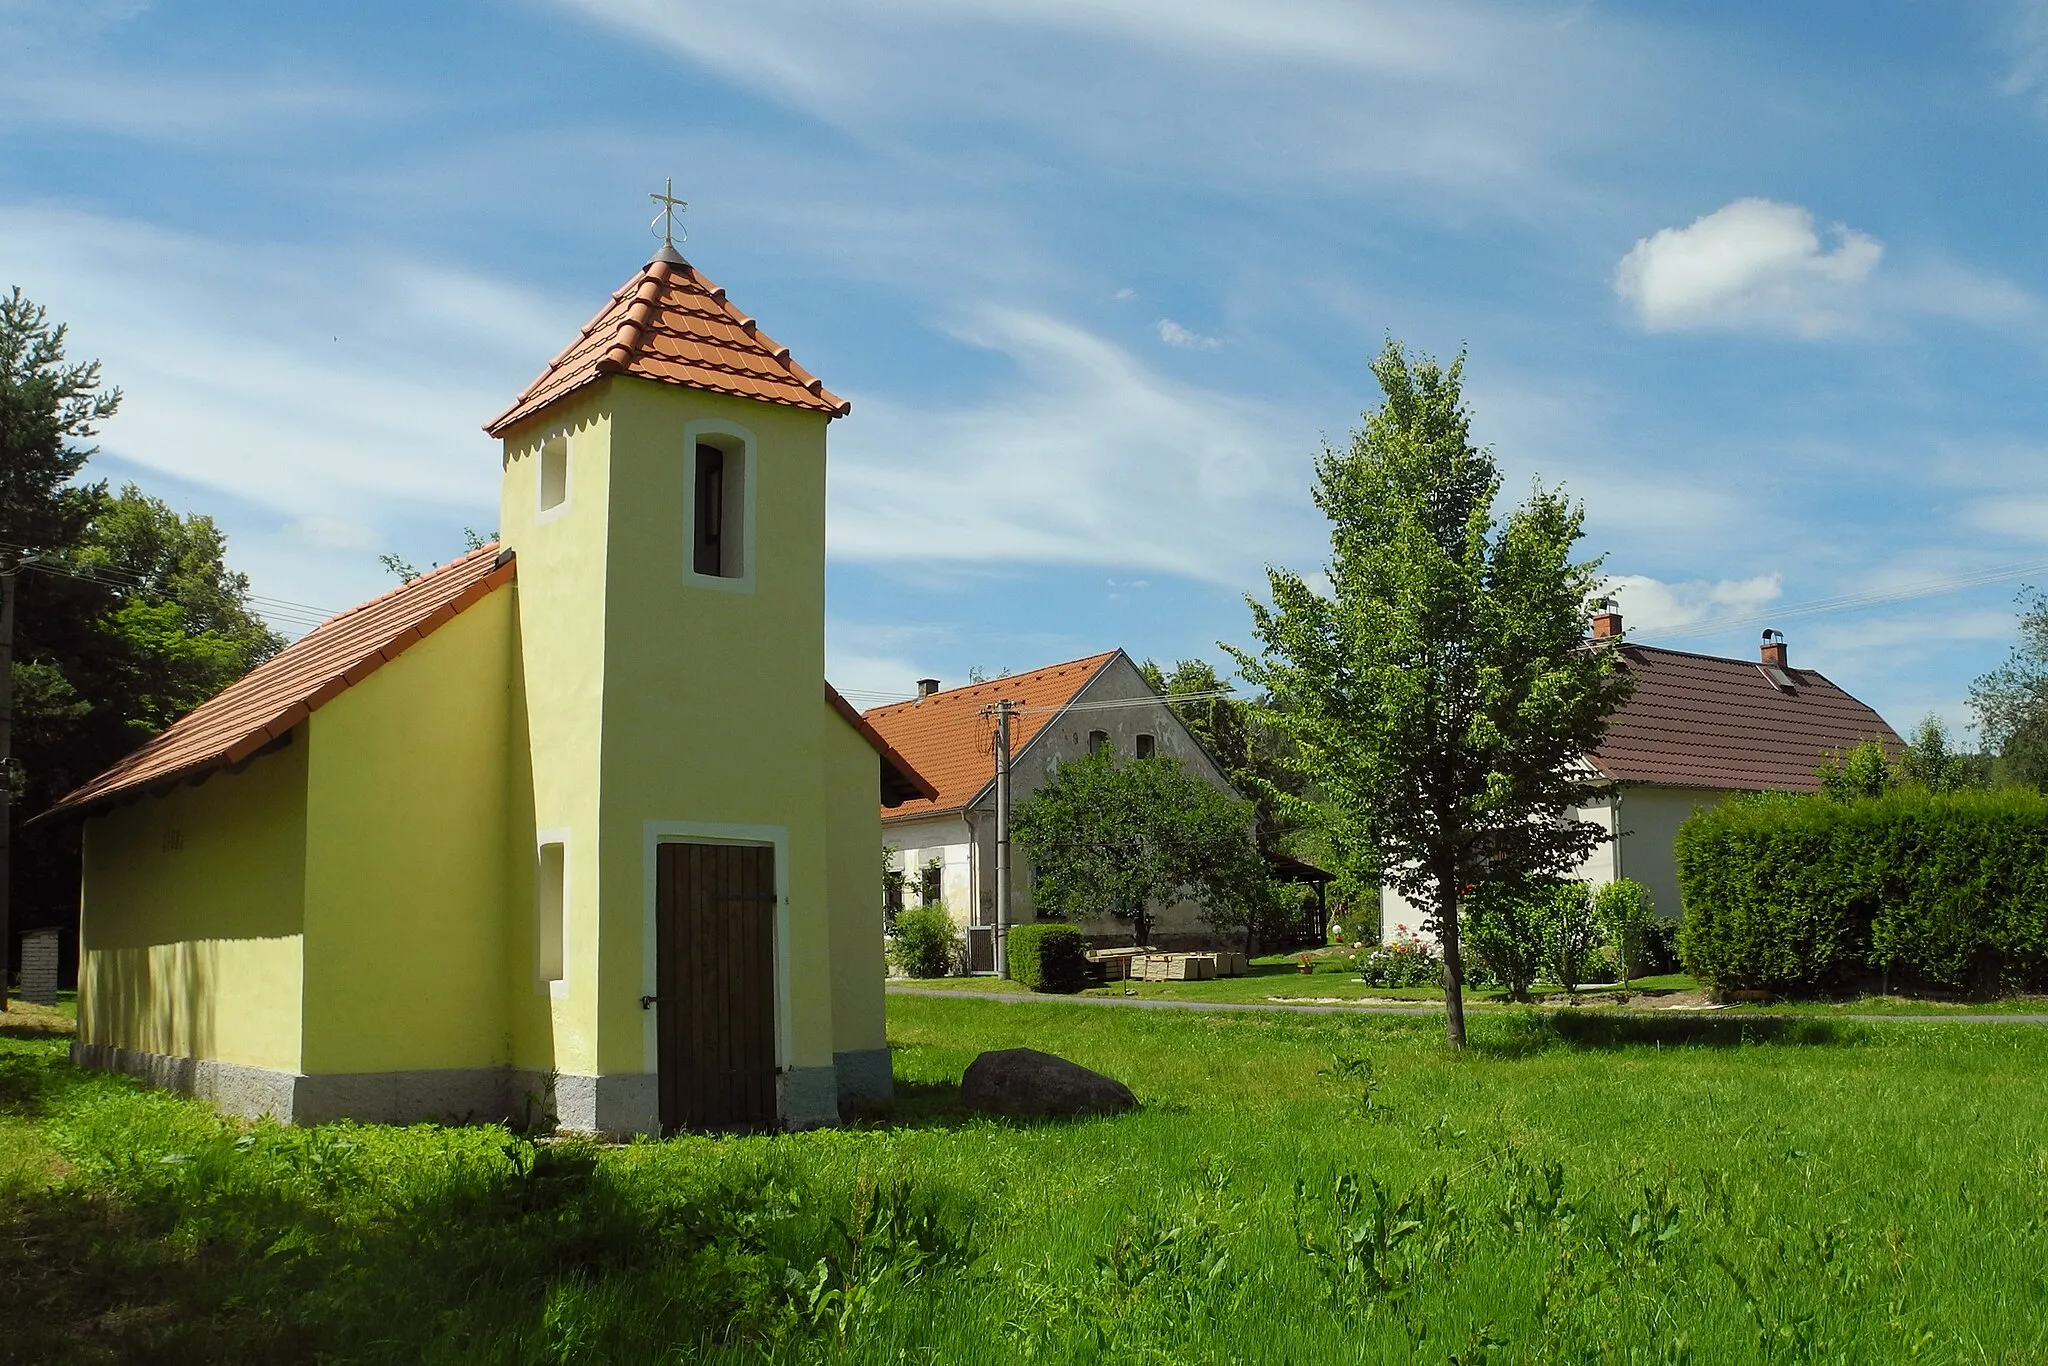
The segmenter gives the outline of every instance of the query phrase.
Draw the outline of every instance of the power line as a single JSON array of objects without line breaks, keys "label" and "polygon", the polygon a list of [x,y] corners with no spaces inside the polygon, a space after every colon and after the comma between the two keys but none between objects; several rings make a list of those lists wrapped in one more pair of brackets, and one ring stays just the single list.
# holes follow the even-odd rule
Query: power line
[{"label": "power line", "polygon": [[1770,624],[1780,620],[1883,605],[1939,595],[2048,572],[2048,564],[2037,563],[1989,570],[1879,590],[1794,603],[1763,610],[1630,632],[1631,640],[1664,639],[1718,634]]}]

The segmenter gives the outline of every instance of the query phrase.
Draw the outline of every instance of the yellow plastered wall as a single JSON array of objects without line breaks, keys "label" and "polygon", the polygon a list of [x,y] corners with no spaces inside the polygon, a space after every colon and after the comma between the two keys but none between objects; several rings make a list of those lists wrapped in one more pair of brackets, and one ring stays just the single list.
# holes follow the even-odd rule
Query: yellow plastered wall
[{"label": "yellow plastered wall", "polygon": [[[649,823],[733,826],[784,831],[785,900],[783,1061],[796,1068],[829,1065],[832,1059],[831,930],[828,910],[823,647],[826,419],[824,415],[633,379],[613,379],[607,399],[611,420],[603,721],[599,1061],[603,1071],[639,1071],[651,1064],[649,1016],[639,1005],[651,919]],[[703,423],[719,423],[718,437],[751,439],[751,584],[741,589],[690,582],[685,457]]]},{"label": "yellow plastered wall", "polygon": [[832,990],[834,1049],[840,1052],[883,1048],[886,1042],[881,857],[882,828],[876,800],[880,778],[880,758],[864,737],[827,705],[826,717],[828,850],[828,891],[832,928]]},{"label": "yellow plastered wall", "polygon": [[130,803],[89,819],[84,827],[79,1036],[86,1043],[292,1072],[300,1070],[305,822],[308,749],[303,725],[283,748],[260,757],[239,773],[216,772],[201,783]]},{"label": "yellow plastered wall", "polygon": [[[596,851],[605,687],[608,519],[612,382],[608,380],[513,431],[504,442],[499,541],[517,555],[516,621],[512,626],[518,664],[510,712],[506,862],[508,901],[522,924],[505,978],[515,1064],[588,1076],[598,1070],[599,918],[600,871]],[[564,985],[558,995],[535,987],[532,969],[531,909],[538,831],[563,831],[568,847],[563,910],[567,923]],[[540,510],[540,451],[555,436],[568,441],[567,498],[555,510]]]},{"label": "yellow plastered wall", "polygon": [[307,793],[304,1072],[325,1073],[480,1067],[509,1061],[511,1038],[503,986],[509,939],[505,809],[514,593],[501,586],[315,712],[309,724]]}]

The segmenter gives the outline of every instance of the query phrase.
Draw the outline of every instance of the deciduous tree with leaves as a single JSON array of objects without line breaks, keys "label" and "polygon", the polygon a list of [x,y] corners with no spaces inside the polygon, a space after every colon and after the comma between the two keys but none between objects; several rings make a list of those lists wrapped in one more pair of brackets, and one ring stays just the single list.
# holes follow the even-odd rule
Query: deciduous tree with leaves
[{"label": "deciduous tree with leaves", "polygon": [[[15,816],[28,818],[220,689],[284,644],[247,606],[249,580],[225,566],[225,537],[209,517],[182,514],[130,485],[113,494],[104,483],[80,480],[95,449],[88,441],[120,405],[120,390],[103,386],[98,363],[67,360],[65,329],[17,289],[0,299],[0,555],[34,557],[19,577],[14,669]],[[77,907],[77,832],[72,826],[32,826],[15,832],[14,886],[18,928],[69,921]]]},{"label": "deciduous tree with leaves", "polygon": [[2000,781],[2026,784],[2048,791],[2048,592],[2029,587],[2022,594],[2019,638],[2003,666],[1975,680],[1971,688],[1970,701],[1985,748],[1997,755]]},{"label": "deciduous tree with leaves", "polygon": [[1586,758],[1630,686],[1612,647],[1590,645],[1584,634],[1600,585],[1599,559],[1574,560],[1584,509],[1540,484],[1502,519],[1494,511],[1502,480],[1490,451],[1473,445],[1462,389],[1463,355],[1445,367],[1390,340],[1371,368],[1385,396],[1344,449],[1326,448],[1317,463],[1314,498],[1331,525],[1327,590],[1286,569],[1269,569],[1270,603],[1250,601],[1257,652],[1235,652],[1243,678],[1272,697],[1264,718],[1291,736],[1294,759],[1356,841],[1381,851],[1387,881],[1428,910],[1444,953],[1448,1042],[1465,1043],[1459,913],[1466,890],[1496,881],[1521,882],[1570,872],[1607,834],[1573,813],[1600,796],[1601,780]]},{"label": "deciduous tree with leaves", "polygon": [[1033,861],[1032,903],[1042,919],[1109,916],[1131,922],[1139,944],[1149,939],[1155,910],[1193,898],[1219,928],[1242,929],[1269,891],[1263,861],[1252,838],[1252,804],[1235,800],[1166,757],[1125,760],[1106,750],[1062,763],[1049,782],[1015,807],[1011,831]]}]

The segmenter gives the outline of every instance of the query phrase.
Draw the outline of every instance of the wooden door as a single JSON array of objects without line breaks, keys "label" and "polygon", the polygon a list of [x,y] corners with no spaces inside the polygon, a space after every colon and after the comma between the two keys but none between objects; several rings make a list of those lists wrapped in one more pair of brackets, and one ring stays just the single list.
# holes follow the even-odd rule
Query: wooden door
[{"label": "wooden door", "polygon": [[773,849],[768,846],[668,843],[657,846],[657,1033],[661,1125],[665,1129],[760,1129],[776,1123],[775,975],[774,950],[777,900]]}]

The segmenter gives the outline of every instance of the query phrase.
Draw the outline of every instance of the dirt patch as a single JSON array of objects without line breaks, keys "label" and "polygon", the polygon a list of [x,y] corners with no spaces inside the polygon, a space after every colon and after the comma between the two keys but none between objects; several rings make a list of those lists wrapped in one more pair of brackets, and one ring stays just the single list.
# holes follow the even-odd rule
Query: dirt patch
[{"label": "dirt patch", "polygon": [[0,1012],[0,1035],[15,1037],[67,1036],[75,1033],[75,1023],[69,1014],[57,1008],[32,1004],[10,995],[7,1009]]}]

